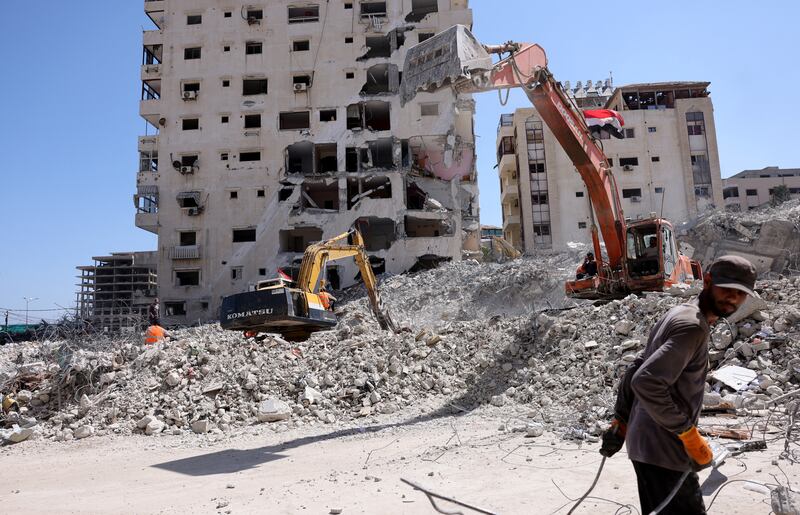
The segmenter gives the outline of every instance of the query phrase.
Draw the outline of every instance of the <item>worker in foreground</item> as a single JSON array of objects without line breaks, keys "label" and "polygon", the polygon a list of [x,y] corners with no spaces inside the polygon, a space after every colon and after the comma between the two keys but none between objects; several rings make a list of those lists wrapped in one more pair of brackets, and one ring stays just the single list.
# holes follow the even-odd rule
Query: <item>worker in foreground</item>
[{"label": "worker in foreground", "polygon": [[650,513],[671,494],[686,471],[691,472],[661,513],[686,515],[706,513],[696,471],[712,464],[713,455],[708,443],[698,432],[697,424],[702,406],[709,357],[707,344],[711,326],[720,318],[733,314],[753,291],[756,278],[755,267],[747,260],[737,256],[723,256],[714,262],[703,278],[704,288],[696,300],[674,307],[657,322],[650,333],[644,354],[627,371],[619,389],[614,419],[610,428],[603,436],[602,455],[611,457],[625,443],[636,474],[642,513]]}]

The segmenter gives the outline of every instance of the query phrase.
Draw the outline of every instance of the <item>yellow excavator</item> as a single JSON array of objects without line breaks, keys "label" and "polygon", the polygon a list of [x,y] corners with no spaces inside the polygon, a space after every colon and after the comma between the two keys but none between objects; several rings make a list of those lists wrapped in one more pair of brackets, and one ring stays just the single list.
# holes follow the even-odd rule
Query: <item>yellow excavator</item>
[{"label": "yellow excavator", "polygon": [[356,228],[326,241],[315,243],[306,248],[296,282],[285,276],[259,282],[254,290],[224,297],[220,309],[220,323],[223,329],[243,331],[247,336],[255,336],[262,332],[278,333],[289,341],[302,341],[314,332],[331,328],[337,325],[337,317],[333,312],[329,294],[325,290],[327,285],[326,266],[328,262],[348,258],[354,258],[366,288],[372,310],[381,328],[397,332],[397,328],[381,301],[377,285],[377,280],[370,265],[361,233]]}]

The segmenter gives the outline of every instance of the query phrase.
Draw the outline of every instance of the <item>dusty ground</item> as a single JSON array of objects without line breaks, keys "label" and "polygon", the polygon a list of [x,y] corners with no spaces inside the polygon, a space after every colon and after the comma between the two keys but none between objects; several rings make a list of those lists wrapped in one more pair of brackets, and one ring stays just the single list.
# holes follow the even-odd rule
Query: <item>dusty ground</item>
[{"label": "dusty ground", "polygon": [[[416,422],[401,418],[373,420],[370,425],[331,432],[327,427],[308,428],[277,434],[263,426],[255,426],[239,436],[212,441],[209,437],[97,437],[63,444],[40,440],[0,448],[3,479],[0,483],[0,505],[4,513],[335,513],[338,508],[343,515],[387,513],[396,514],[435,513],[425,496],[399,480],[404,477],[434,491],[496,513],[543,514],[567,512],[571,504],[564,494],[576,499],[590,485],[600,461],[597,443],[580,446],[548,434],[535,439],[497,429],[510,421],[502,409],[483,409],[466,415]],[[732,479],[746,479],[775,484],[774,474],[785,484],[784,470],[794,485],[800,483],[800,470],[783,461],[772,463],[781,450],[776,443],[765,453],[751,453],[741,460],[729,460],[720,470]],[[594,495],[638,507],[633,470],[623,454],[608,461]],[[739,482],[724,488],[710,513],[741,514],[769,513],[768,494],[744,488],[749,483]],[[615,513],[620,506],[608,501],[590,500],[575,513]],[[442,508],[456,512],[459,508],[442,502]],[[474,512],[460,507],[465,515]]]}]

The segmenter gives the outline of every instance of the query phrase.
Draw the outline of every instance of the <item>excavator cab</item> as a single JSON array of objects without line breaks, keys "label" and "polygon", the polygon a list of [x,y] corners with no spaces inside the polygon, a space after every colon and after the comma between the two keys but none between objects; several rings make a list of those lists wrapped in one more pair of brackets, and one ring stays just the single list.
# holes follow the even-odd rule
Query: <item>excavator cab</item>
[{"label": "excavator cab", "polygon": [[633,291],[657,291],[675,284],[690,282],[700,276],[700,268],[698,263],[690,261],[687,257],[682,255],[678,250],[673,227],[668,221],[660,218],[651,218],[628,223],[626,234],[626,264],[628,275],[628,288]]}]

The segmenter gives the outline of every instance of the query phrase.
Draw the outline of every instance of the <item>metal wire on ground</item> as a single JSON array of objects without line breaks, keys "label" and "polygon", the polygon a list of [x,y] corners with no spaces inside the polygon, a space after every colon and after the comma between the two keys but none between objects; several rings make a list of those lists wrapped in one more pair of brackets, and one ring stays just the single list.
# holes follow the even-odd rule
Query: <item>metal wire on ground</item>
[{"label": "metal wire on ground", "polygon": [[419,490],[425,494],[435,510],[440,513],[447,515],[463,515],[463,513],[459,511],[447,511],[441,508],[436,504],[435,499],[443,500],[469,509],[486,515],[496,515],[496,513],[471,505],[464,503],[453,498],[441,495],[426,489],[423,487],[415,483],[404,478],[401,478],[401,481],[409,485],[415,489]]}]

